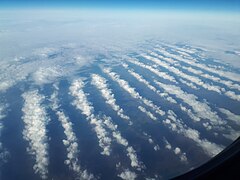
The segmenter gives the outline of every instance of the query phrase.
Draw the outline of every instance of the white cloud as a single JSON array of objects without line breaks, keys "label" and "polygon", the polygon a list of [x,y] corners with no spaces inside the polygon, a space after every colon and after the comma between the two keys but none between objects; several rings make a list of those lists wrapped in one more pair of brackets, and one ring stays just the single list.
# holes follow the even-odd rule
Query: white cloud
[{"label": "white cloud", "polygon": [[39,56],[45,58],[46,58],[57,53],[58,53],[58,49],[51,47],[46,47],[42,48],[39,48],[34,50],[33,54],[37,56]]},{"label": "white cloud", "polygon": [[112,132],[113,137],[115,138],[118,143],[124,146],[128,156],[131,162],[131,165],[132,167],[138,169],[136,170],[141,170],[145,168],[144,164],[138,160],[138,158],[136,152],[131,145],[130,147],[129,144],[127,140],[123,137],[122,136],[120,132],[118,131],[117,126],[116,124],[115,126],[110,117],[104,116],[103,117],[104,123]]},{"label": "white cloud", "polygon": [[231,91],[227,91],[226,90],[225,95],[234,100],[240,101],[240,95],[237,95],[235,92]]},{"label": "white cloud", "polygon": [[73,103],[74,106],[82,112],[82,114],[86,116],[88,118],[86,118],[89,123],[94,126],[94,130],[96,133],[99,140],[99,145],[103,150],[101,153],[104,155],[108,155],[109,157],[111,150],[111,148],[110,148],[112,140],[111,139],[109,136],[109,134],[106,130],[103,125],[103,121],[100,119],[95,117],[94,113],[93,115],[94,109],[92,105],[91,105],[87,99],[87,96],[82,89],[84,86],[83,80],[79,79],[74,81],[73,82],[70,87],[70,93],[75,99]]},{"label": "white cloud", "polygon": [[[214,156],[220,152],[225,148],[221,146],[209,141],[206,139],[201,139],[200,134],[200,132],[187,126],[183,122],[181,119],[177,119],[176,115],[173,111],[169,110],[168,113],[168,118],[162,122],[167,126],[167,127],[173,131],[178,133],[181,134],[197,143],[197,145],[203,149],[206,154],[212,157],[213,156]],[[171,149],[170,147],[169,149]]]},{"label": "white cloud", "polygon": [[111,89],[109,88],[108,87],[106,79],[96,74],[92,74],[92,79],[91,83],[97,88],[100,90],[101,94],[106,101],[106,103],[110,105],[114,111],[116,111],[119,116],[124,119],[129,120],[130,118],[124,113],[122,108],[120,108],[120,106],[116,104],[116,99],[114,98],[114,94],[113,94]]},{"label": "white cloud", "polygon": [[[182,65],[182,68],[188,70],[188,71],[201,76],[202,77],[209,79],[215,82],[220,83],[228,87],[229,88],[240,90],[240,85],[236,84],[235,85],[232,81],[224,80],[223,80],[218,77],[213,76],[202,72],[202,71],[194,69],[191,67],[183,67]],[[226,92],[225,88],[221,88],[221,92],[223,93],[230,98],[234,100],[240,101],[240,95],[239,95],[232,91],[227,90]]]},{"label": "white cloud", "polygon": [[191,109],[189,109],[183,105],[181,104],[180,103],[180,107],[182,111],[186,112],[191,119],[195,121],[200,121],[201,119],[193,113]]},{"label": "white cloud", "polygon": [[188,86],[193,89],[197,90],[200,88],[196,87],[193,83],[183,80],[185,79],[180,78],[179,81],[184,84]]},{"label": "white cloud", "polygon": [[172,148],[171,144],[165,139],[167,138],[164,138],[165,146],[166,149],[171,150]]},{"label": "white cloud", "polygon": [[133,172],[128,169],[125,169],[122,173],[118,175],[118,176],[124,180],[135,180],[137,178],[137,174]]},{"label": "white cloud", "polygon": [[4,92],[14,85],[15,83],[15,81],[11,79],[6,79],[8,80],[4,79],[6,80],[0,78],[1,79],[0,84],[0,91]]},{"label": "white cloud", "polygon": [[33,79],[35,83],[39,85],[43,84],[50,83],[54,82],[57,78],[61,77],[63,73],[61,72],[61,68],[53,67],[40,67],[37,71],[33,73]]},{"label": "white cloud", "polygon": [[143,132],[143,135],[147,137],[149,144],[153,145],[153,149],[156,151],[159,151],[160,149],[159,145],[155,143],[151,136],[145,132]]},{"label": "white cloud", "polygon": [[240,91],[240,85],[233,82],[229,80],[225,80],[220,78],[216,76],[211,75],[203,72],[203,71],[195,69],[196,68],[190,67],[181,67],[184,69],[188,70],[188,71],[201,76],[202,77],[209,79],[215,82],[220,83],[228,87],[228,88],[235,89]]},{"label": "white cloud", "polygon": [[80,179],[85,180],[83,179],[87,180],[94,179],[94,177],[91,173],[90,175],[87,170],[82,170],[81,165],[80,167],[78,156],[79,150],[76,136],[72,128],[72,123],[71,123],[69,118],[66,116],[62,110],[59,110],[59,103],[57,97],[57,91],[54,91],[54,92],[51,97],[52,105],[52,109],[55,111],[59,121],[60,121],[62,126],[64,130],[64,133],[66,137],[67,138],[63,140],[63,144],[64,144],[67,150],[67,159],[65,160],[65,164],[69,166],[69,168],[75,172]]},{"label": "white cloud", "polygon": [[186,154],[187,153],[183,152],[182,151],[179,147],[175,147],[175,148],[169,143],[165,137],[163,139],[165,144],[165,148],[172,151],[175,155],[179,157],[180,161],[184,163],[188,163],[188,158],[187,160]]},{"label": "white cloud", "polygon": [[130,158],[132,167],[135,167],[140,170],[144,167],[141,162],[137,159],[137,156],[135,150],[130,146],[128,146],[128,143],[126,139],[122,137],[121,133],[117,130],[117,125],[114,125],[110,117],[104,116],[103,117],[103,118],[99,117],[95,117],[94,113],[94,109],[91,105],[87,100],[86,94],[84,93],[82,89],[84,85],[83,80],[79,79],[73,82],[70,88],[70,91],[71,95],[75,97],[75,101],[73,103],[78,109],[82,111],[82,115],[83,114],[87,116],[87,120],[90,120],[90,124],[95,125],[94,129],[99,139],[99,144],[103,149],[103,150],[102,154],[106,155],[110,155],[111,150],[110,147],[112,140],[109,136],[109,134],[106,130],[104,126],[108,128],[112,131],[112,135],[116,140],[118,143],[126,147],[127,155]]},{"label": "white cloud", "polygon": [[141,102],[142,102],[147,106],[152,108],[155,112],[156,113],[162,116],[165,115],[165,112],[162,110],[156,105],[151,101],[141,96],[134,88],[130,86],[128,82],[120,78],[120,76],[114,72],[111,72],[111,70],[107,68],[104,68],[103,71],[115,81],[119,84],[119,86],[129,93],[133,98],[141,100]]},{"label": "white cloud", "polygon": [[155,121],[158,119],[151,113],[151,112],[146,110],[144,107],[140,106],[138,106],[138,109],[142,112],[146,114],[149,118]]},{"label": "white cloud", "polygon": [[223,108],[219,108],[220,112],[224,113],[227,117],[227,119],[231,120],[232,121],[238,125],[240,126],[240,115],[237,115],[228,110]]},{"label": "white cloud", "polygon": [[[5,147],[4,146],[2,142],[0,142],[0,175],[1,173],[1,167],[3,163],[6,163],[9,155],[9,153]],[[2,120],[3,122],[3,120],[6,116],[6,111],[7,105],[0,104],[0,138],[1,140],[2,131],[4,127],[3,124]]]},{"label": "white cloud", "polygon": [[133,71],[135,70],[129,69],[129,68],[127,64],[125,63],[122,64],[124,68],[128,70],[128,72],[140,82],[144,83],[146,86],[154,92],[158,94],[161,97],[165,99],[171,103],[176,103],[174,104],[178,103],[171,97],[170,97],[168,93],[164,92],[164,94],[162,91],[162,93],[153,86],[145,79],[139,74],[135,72]]},{"label": "white cloud", "polygon": [[223,136],[226,137],[226,138],[231,140],[234,141],[240,136],[240,131],[237,131],[229,127],[228,130],[228,132],[227,133],[223,133]]},{"label": "white cloud", "polygon": [[240,82],[240,78],[239,74],[234,73],[232,72],[219,70],[206,66],[205,64],[194,62],[192,56],[191,59],[184,58],[180,56],[167,52],[165,49],[161,48],[162,49],[158,49],[159,52],[164,55],[168,57],[171,57],[175,59],[186,63],[191,65],[202,69],[207,71],[218,75],[222,77],[227,78],[234,81]]},{"label": "white cloud", "polygon": [[135,72],[134,71],[133,69],[129,69],[128,65],[125,63],[122,64],[124,68],[128,70],[128,72],[140,82],[144,83],[146,86],[154,92],[158,94],[161,97],[165,99],[171,103],[177,104],[175,103],[177,103],[176,100],[175,100],[171,97],[170,97],[168,93],[164,92],[161,92],[158,90],[153,86],[145,79],[139,74]]},{"label": "white cloud", "polygon": [[45,108],[42,105],[43,99],[44,101],[44,96],[40,95],[37,90],[32,90],[34,91],[25,92],[22,96],[24,99],[24,105],[22,109],[23,113],[22,119],[23,119],[25,126],[23,131],[23,135],[24,139],[28,141],[29,145],[29,148],[27,148],[28,152],[32,155],[33,155],[35,159],[35,163],[33,167],[35,171],[35,173],[39,173],[39,174],[43,179],[47,179],[48,170],[47,168],[49,163],[48,154],[48,143],[47,132],[46,127],[49,121]]},{"label": "white cloud", "polygon": [[164,89],[167,93],[175,95],[178,98],[183,100],[183,102],[189,105],[193,110],[199,118],[208,119],[212,125],[221,125],[227,123],[221,119],[217,114],[216,112],[212,111],[210,107],[206,103],[200,102],[196,96],[183,91],[180,87],[174,85],[170,85],[164,84],[155,80],[154,81],[159,87]]},{"label": "white cloud", "polygon": [[172,76],[171,76],[165,72],[160,71],[156,69],[149,65],[147,65],[143,63],[136,60],[137,59],[128,58],[128,62],[132,63],[143,68],[147,69],[155,74],[160,77],[164,79],[168,80],[172,82],[176,82],[175,78]]},{"label": "white cloud", "polygon": [[205,83],[199,78],[195,76],[189,75],[183,72],[167,63],[160,60],[160,59],[147,55],[143,55],[141,56],[149,60],[150,60],[160,66],[165,68],[169,71],[175,74],[180,77],[190,81],[191,82],[196,84],[203,88],[204,88],[210,91],[214,91],[221,94],[221,87],[214,85],[212,85]]}]

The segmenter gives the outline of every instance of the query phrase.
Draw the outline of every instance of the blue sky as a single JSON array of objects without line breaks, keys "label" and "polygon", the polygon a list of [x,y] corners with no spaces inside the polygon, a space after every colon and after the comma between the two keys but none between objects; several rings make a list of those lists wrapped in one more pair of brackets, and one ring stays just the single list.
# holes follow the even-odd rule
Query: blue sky
[{"label": "blue sky", "polygon": [[89,8],[113,8],[132,9],[130,8],[137,9],[180,9],[184,10],[188,9],[205,10],[219,10],[236,11],[240,11],[240,0],[182,0],[10,0],[0,0],[0,6],[5,7],[22,7],[26,8],[37,7],[60,7]]}]

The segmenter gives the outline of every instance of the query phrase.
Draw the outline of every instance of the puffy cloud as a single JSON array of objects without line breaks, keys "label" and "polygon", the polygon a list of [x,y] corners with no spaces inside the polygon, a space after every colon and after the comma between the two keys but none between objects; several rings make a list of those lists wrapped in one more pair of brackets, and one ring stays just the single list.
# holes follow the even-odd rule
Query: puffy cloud
[{"label": "puffy cloud", "polygon": [[219,108],[220,112],[221,112],[227,116],[227,120],[228,119],[232,121],[236,124],[240,126],[240,115],[237,115],[228,110],[223,108]]},{"label": "puffy cloud", "polygon": [[[220,79],[221,78],[217,77],[204,73],[200,70],[193,69],[192,67],[181,67],[184,69],[188,70],[188,71],[201,76],[202,77],[209,79],[215,82],[220,83],[223,85],[227,86],[227,88],[235,89],[240,90],[240,85],[236,84],[235,85],[232,81]],[[225,88],[221,88],[221,92],[223,93],[230,98],[234,100],[240,101],[240,95],[239,95],[232,91],[228,90],[226,92]]]},{"label": "puffy cloud", "polygon": [[31,53],[27,53],[26,55],[13,58],[12,57],[7,60],[0,61],[1,69],[5,70],[0,72],[0,91],[4,92],[13,86],[22,81],[22,82],[33,81],[35,84],[40,85],[54,82],[61,77],[73,76],[79,68],[90,63],[90,55],[83,52],[84,47],[78,48],[80,47],[74,46],[72,47],[67,44],[61,45],[63,44],[55,44],[53,48],[48,46],[36,49],[33,49]]},{"label": "puffy cloud", "polygon": [[113,94],[111,89],[109,88],[108,87],[106,79],[96,74],[92,74],[92,79],[91,83],[97,88],[100,90],[101,94],[106,101],[106,103],[110,105],[114,111],[116,111],[119,116],[124,119],[129,120],[130,118],[126,115],[124,113],[122,108],[120,108],[120,106],[116,104],[116,99],[114,98],[114,94]]},{"label": "puffy cloud", "polygon": [[6,79],[0,78],[1,79],[0,84],[0,91],[4,92],[8,89],[14,85],[15,85],[15,81],[11,79]]},{"label": "puffy cloud", "polygon": [[234,100],[240,101],[240,95],[239,95],[232,91],[226,91],[225,94],[227,96]]},{"label": "puffy cloud", "polygon": [[33,73],[33,79],[35,83],[39,85],[53,82],[58,78],[62,76],[63,73],[61,72],[61,68],[53,67],[40,67],[37,71]]},{"label": "puffy cloud", "polygon": [[[9,153],[5,147],[4,146],[2,142],[0,142],[0,167],[1,169],[2,164],[7,162],[7,159],[9,155]],[[2,131],[4,127],[3,126],[3,122],[2,122],[3,120],[6,116],[6,111],[7,105],[0,104],[0,140],[1,138]],[[0,174],[1,174],[1,170],[0,169]]]},{"label": "puffy cloud", "polygon": [[223,136],[226,137],[226,138],[231,140],[234,141],[240,136],[240,132],[233,129],[229,127],[227,130],[228,132],[227,133],[223,133]]},{"label": "puffy cloud", "polygon": [[188,86],[193,89],[197,90],[200,88],[196,87],[193,83],[183,80],[185,79],[180,78],[179,81],[184,84]]},{"label": "puffy cloud", "polygon": [[159,151],[160,149],[159,145],[155,143],[151,136],[145,132],[143,132],[143,135],[147,137],[149,144],[153,145],[153,147],[155,151]]},{"label": "puffy cloud", "polygon": [[103,122],[102,120],[98,118],[93,114],[94,110],[93,106],[90,103],[87,99],[87,96],[82,89],[84,86],[84,82],[80,79],[78,79],[73,82],[70,87],[70,93],[75,99],[73,103],[74,106],[81,111],[82,114],[86,116],[89,123],[94,126],[94,130],[99,140],[99,146],[103,149],[102,154],[104,155],[108,155],[109,157],[111,150],[111,148],[110,148],[112,140],[111,139],[109,136],[109,134],[104,127]]},{"label": "puffy cloud", "polygon": [[141,82],[146,85],[149,89],[156,93],[161,97],[165,99],[171,103],[177,103],[173,98],[169,96],[169,94],[165,92],[166,93],[162,93],[153,86],[145,79],[139,74],[135,72],[131,69],[129,69],[128,65],[125,63],[122,64],[124,68],[128,70],[128,72],[140,82]]},{"label": "puffy cloud", "polygon": [[214,85],[212,85],[205,83],[199,78],[195,76],[189,75],[176,68],[165,62],[164,62],[157,58],[147,55],[143,55],[141,56],[149,60],[150,60],[160,66],[163,67],[169,71],[175,74],[180,77],[190,81],[191,82],[196,84],[203,88],[204,88],[210,91],[214,91],[221,94],[221,87]]},{"label": "puffy cloud", "polygon": [[[169,110],[168,113],[168,118],[162,122],[167,126],[167,127],[173,131],[178,133],[181,134],[197,143],[198,146],[202,148],[207,155],[212,156],[210,157],[214,156],[223,150],[223,147],[207,140],[208,139],[201,139],[200,134],[200,132],[185,125],[181,119],[177,119],[176,115],[173,111]],[[169,149],[171,149],[170,147]],[[178,151],[177,149],[176,151]]]},{"label": "puffy cloud", "polygon": [[121,133],[117,130],[117,125],[114,125],[110,117],[105,116],[101,117],[97,117],[93,114],[94,110],[92,106],[88,101],[86,95],[83,91],[84,84],[82,80],[80,79],[74,81],[70,87],[70,94],[75,97],[75,99],[73,103],[78,109],[82,111],[82,114],[86,115],[88,120],[91,124],[95,126],[94,128],[97,135],[99,139],[99,143],[100,147],[102,147],[103,151],[102,154],[106,155],[110,155],[111,150],[110,147],[112,140],[109,136],[109,133],[106,131],[105,126],[112,131],[112,135],[116,140],[118,143],[126,147],[127,155],[130,158],[132,167],[135,167],[140,170],[144,167],[141,162],[137,159],[137,156],[135,150],[130,146],[128,146],[128,143],[126,139],[122,137]]},{"label": "puffy cloud", "polygon": [[180,107],[182,111],[186,112],[191,119],[195,121],[200,121],[201,119],[193,113],[191,109],[189,109],[183,105],[181,104],[180,103]]},{"label": "puffy cloud", "polygon": [[209,72],[212,73],[216,74],[222,77],[227,78],[234,81],[240,82],[240,78],[239,74],[234,73],[232,72],[219,70],[214,68],[208,67],[207,65],[200,63],[198,63],[194,61],[193,60],[192,55],[191,58],[192,59],[184,58],[175,54],[170,53],[164,49],[162,48],[161,48],[157,50],[165,56],[174,58],[175,59],[179,61],[181,61],[188,64],[199,68]]},{"label": "puffy cloud", "polygon": [[147,69],[158,76],[164,79],[168,80],[172,82],[176,82],[175,78],[172,76],[171,76],[165,72],[162,72],[158,70],[157,69],[152,67],[152,66],[144,64],[145,63],[140,62],[135,59],[130,59],[129,57],[128,62],[130,62],[134,64],[143,68]]},{"label": "puffy cloud", "polygon": [[116,140],[118,143],[124,146],[128,156],[131,162],[131,165],[132,167],[137,169],[138,170],[144,169],[145,168],[144,164],[140,161],[138,159],[136,152],[133,148],[133,147],[129,145],[128,141],[124,138],[118,130],[116,125],[112,122],[111,118],[106,116],[103,116],[104,124],[112,131],[112,135]]},{"label": "puffy cloud", "polygon": [[212,111],[208,104],[198,101],[198,99],[195,95],[185,92],[179,87],[174,85],[170,85],[164,84],[155,80],[154,81],[159,87],[164,89],[167,93],[175,95],[178,98],[184,100],[182,101],[192,107],[193,111],[196,113],[199,118],[208,119],[212,125],[219,125],[226,124],[226,122],[221,119],[217,114],[217,113]]},{"label": "puffy cloud", "polygon": [[71,170],[73,170],[77,175],[80,179],[85,180],[83,179],[87,180],[94,179],[94,177],[91,173],[90,175],[87,170],[82,170],[82,169],[79,163],[78,154],[79,152],[77,140],[75,133],[73,132],[72,125],[69,118],[66,116],[62,110],[59,110],[59,103],[57,97],[57,91],[54,91],[54,92],[51,97],[52,105],[52,109],[55,111],[58,118],[64,130],[64,133],[66,137],[67,138],[63,140],[63,144],[64,144],[67,150],[67,159],[65,160],[65,164],[67,164]]},{"label": "puffy cloud", "polygon": [[173,153],[179,157],[180,161],[184,163],[188,163],[188,160],[186,156],[186,153],[183,153],[181,149],[179,147],[175,147],[175,148],[169,143],[165,137],[163,138],[165,139],[163,139],[165,143],[165,148],[172,151]]},{"label": "puffy cloud", "polygon": [[137,178],[137,174],[133,172],[128,169],[125,169],[122,173],[118,175],[118,176],[124,180],[135,180]]},{"label": "puffy cloud", "polygon": [[149,118],[155,121],[158,119],[151,113],[151,112],[146,110],[144,107],[140,106],[138,106],[138,109],[142,112],[146,114]]},{"label": "puffy cloud", "polygon": [[22,109],[23,114],[22,118],[25,125],[23,132],[23,138],[29,142],[29,148],[27,148],[28,152],[35,157],[35,163],[33,167],[35,171],[35,173],[39,173],[41,177],[41,178],[45,179],[47,178],[48,170],[47,168],[49,163],[48,154],[48,143],[47,132],[46,127],[49,121],[45,108],[42,105],[43,99],[44,101],[44,96],[40,95],[37,90],[32,90],[34,91],[25,92],[22,96],[24,100],[24,105]]},{"label": "puffy cloud", "polygon": [[134,88],[130,86],[128,82],[120,78],[120,76],[114,72],[111,72],[111,70],[107,68],[104,68],[103,71],[115,81],[119,84],[119,86],[129,93],[132,97],[139,100],[147,106],[152,108],[155,112],[156,113],[162,116],[165,115],[165,112],[162,110],[156,105],[151,101],[141,96]]}]

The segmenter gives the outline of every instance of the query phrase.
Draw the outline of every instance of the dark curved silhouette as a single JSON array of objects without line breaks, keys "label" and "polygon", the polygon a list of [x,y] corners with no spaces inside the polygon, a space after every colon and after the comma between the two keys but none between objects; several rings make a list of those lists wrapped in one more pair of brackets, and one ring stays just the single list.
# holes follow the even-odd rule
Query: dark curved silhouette
[{"label": "dark curved silhouette", "polygon": [[240,136],[239,138],[226,148],[220,153],[206,163],[199,167],[193,170],[181,175],[174,178],[172,179],[175,180],[185,180],[200,179],[198,180],[207,179],[214,179],[219,180],[223,179],[230,180],[240,180]]}]

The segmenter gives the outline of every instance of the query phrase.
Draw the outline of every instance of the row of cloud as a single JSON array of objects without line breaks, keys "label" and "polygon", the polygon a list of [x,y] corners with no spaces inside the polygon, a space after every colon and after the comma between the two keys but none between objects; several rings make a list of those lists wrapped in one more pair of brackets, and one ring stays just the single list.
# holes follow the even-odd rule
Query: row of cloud
[{"label": "row of cloud", "polygon": [[131,163],[131,166],[137,170],[142,170],[140,169],[146,168],[140,160],[139,162],[136,152],[133,148],[133,147],[129,145],[128,141],[123,137],[118,129],[117,130],[118,126],[114,124],[110,117],[108,117],[104,115],[100,116],[96,116],[94,113],[94,109],[90,102],[87,100],[87,96],[84,92],[83,90],[84,86],[84,82],[80,79],[77,79],[71,84],[70,89],[70,93],[75,99],[73,103],[74,106],[82,112],[82,114],[86,115],[88,121],[92,124],[95,131],[99,140],[99,146],[103,149],[102,154],[105,155],[110,155],[111,153],[111,145],[113,141],[112,136],[116,141],[117,143],[125,147],[125,151],[126,151]]},{"label": "row of cloud", "polygon": [[38,173],[43,179],[47,179],[49,159],[48,148],[48,144],[47,131],[46,127],[49,121],[45,108],[42,105],[44,98],[44,96],[40,95],[37,90],[32,90],[34,91],[25,92],[22,96],[24,100],[24,105],[22,109],[23,114],[22,118],[25,125],[24,126],[23,135],[24,139],[28,141],[29,146],[27,150],[35,159],[35,163],[33,167],[35,171],[35,173]]},{"label": "row of cloud", "polygon": [[[211,91],[214,91],[220,94],[224,94],[230,98],[234,100],[240,101],[240,95],[236,94],[235,92],[230,90],[226,90],[225,88],[217,86],[218,85],[209,84],[205,83],[197,77],[184,73],[176,68],[175,67],[180,67],[192,74],[208,79],[215,83],[219,83],[227,87],[227,88],[240,90],[240,85],[229,80],[225,80],[220,78],[203,72],[202,70],[196,69],[197,66],[197,68],[201,67],[201,69],[205,70],[206,66],[201,63],[197,63],[191,60],[187,60],[187,58],[183,58],[174,54],[171,54],[162,48],[160,49],[156,49],[156,51],[165,55],[166,57],[163,56],[154,52],[149,53],[152,55],[158,58],[150,57],[147,58],[149,59],[161,66],[164,67],[177,75],[182,77],[191,82],[199,86]],[[215,72],[219,71],[209,67],[208,66],[210,72]],[[188,66],[184,66],[179,64],[178,62],[182,62],[187,63]],[[178,61],[174,61],[176,60],[169,61],[169,57],[175,58],[175,59],[180,61]],[[197,89],[190,83],[189,83],[185,85],[187,85],[191,87],[192,88]],[[212,71],[210,71],[211,68]]]},{"label": "row of cloud", "polygon": [[116,100],[113,93],[112,94],[112,90],[108,87],[106,79],[96,74],[92,74],[92,79],[91,83],[99,90],[102,96],[105,100],[105,102],[111,106],[113,110],[117,112],[117,113],[121,118],[126,120],[130,120],[129,116],[125,115],[122,108],[117,104],[116,105]]},{"label": "row of cloud", "polygon": [[[222,151],[222,147],[210,142],[207,140],[206,139],[202,140],[198,139],[200,138],[199,134],[201,134],[196,130],[190,128],[185,125],[183,126],[179,119],[177,120],[175,114],[171,109],[169,112],[168,110],[168,115],[167,119],[163,121],[164,123],[169,125],[168,127],[173,131],[177,131],[177,132],[182,134],[186,137],[192,139],[193,139],[194,135],[193,137],[192,134],[196,134],[198,136],[195,136],[194,140],[197,144],[201,146],[202,145],[206,153],[211,156],[216,155],[216,153],[220,152],[221,149]],[[134,70],[129,70],[130,69],[129,68],[126,63],[124,68],[128,69],[129,71],[131,75],[132,75],[140,82],[144,83],[147,87],[155,92],[159,91],[140,75],[133,71]],[[180,103],[180,108],[190,116],[190,118],[193,118],[193,120],[198,121],[200,121],[200,118],[203,116],[198,117],[194,114],[193,114],[191,110],[186,108],[186,107],[181,104]],[[174,85],[158,84],[161,82],[155,81],[157,84],[161,85],[168,86],[172,87]],[[205,110],[209,110],[209,108],[202,104],[198,107],[202,106],[205,107]],[[183,102],[185,98],[186,99],[192,99],[192,101],[196,98],[187,98],[182,97]],[[169,93],[171,93],[172,92],[167,89],[164,90]],[[185,94],[185,92],[183,93],[182,91],[178,94]],[[196,102],[189,104],[191,106],[192,104],[196,104]],[[172,122],[168,119],[173,119],[174,121]],[[216,151],[211,151],[216,147]],[[176,125],[176,121],[177,121],[179,122]],[[209,113],[211,114],[211,110]],[[170,88],[173,89],[175,88]],[[174,117],[173,115],[174,113]]]},{"label": "row of cloud", "polygon": [[55,112],[57,116],[57,117],[61,124],[64,130],[64,133],[66,137],[67,138],[63,140],[63,143],[66,148],[67,152],[67,159],[65,160],[65,164],[68,165],[71,170],[76,174],[77,178],[81,179],[82,180],[86,180],[95,179],[93,175],[87,172],[89,171],[85,170],[87,169],[83,170],[82,169],[79,163],[80,163],[78,158],[79,150],[79,146],[77,142],[77,138],[74,132],[72,127],[73,125],[70,120],[64,113],[60,108],[60,107],[57,96],[58,96],[58,94],[57,90],[59,90],[57,86],[55,84],[55,90],[51,96],[52,108]]},{"label": "row of cloud", "polygon": [[132,98],[140,100],[142,103],[151,108],[152,108],[153,111],[161,116],[164,116],[165,114],[166,113],[162,110],[150,100],[146,98],[141,96],[134,88],[130,86],[128,82],[125,80],[120,78],[120,77],[117,73],[113,72],[112,72],[110,68],[105,68],[104,67],[103,72],[107,74],[110,78],[118,83],[120,87],[130,94]]}]

